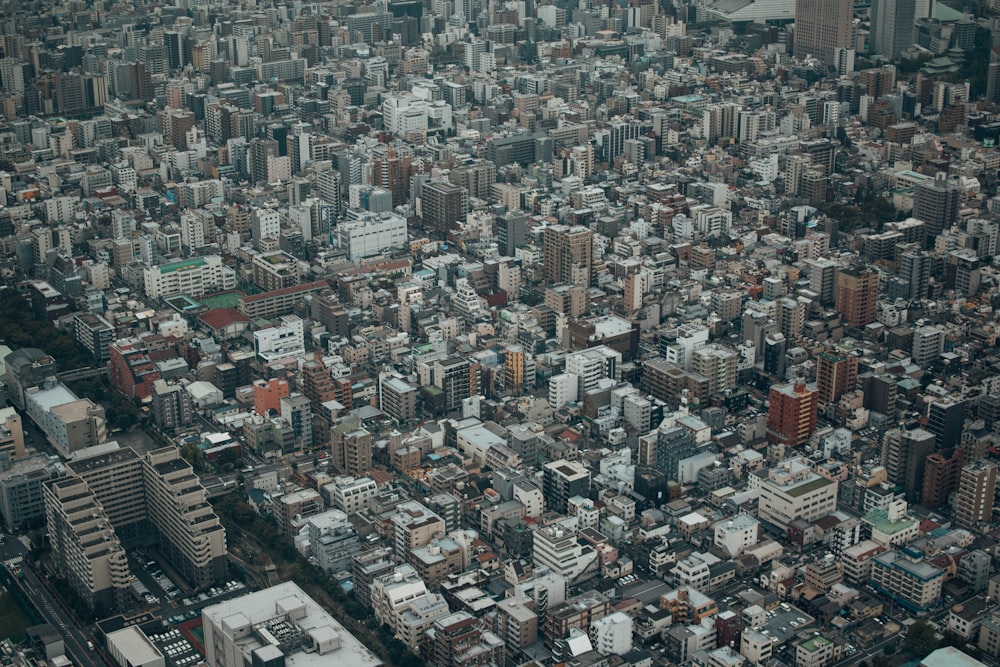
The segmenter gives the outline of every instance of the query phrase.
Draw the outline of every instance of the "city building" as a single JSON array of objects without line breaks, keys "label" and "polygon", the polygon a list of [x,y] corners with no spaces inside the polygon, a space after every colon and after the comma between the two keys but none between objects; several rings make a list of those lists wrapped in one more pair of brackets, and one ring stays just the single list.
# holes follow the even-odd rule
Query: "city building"
[{"label": "city building", "polygon": [[375,667],[383,663],[326,611],[293,582],[285,582],[262,590],[205,607],[202,611],[202,625],[205,638],[206,661],[210,667],[229,667],[256,662],[263,664],[326,664],[331,661],[350,667]]}]

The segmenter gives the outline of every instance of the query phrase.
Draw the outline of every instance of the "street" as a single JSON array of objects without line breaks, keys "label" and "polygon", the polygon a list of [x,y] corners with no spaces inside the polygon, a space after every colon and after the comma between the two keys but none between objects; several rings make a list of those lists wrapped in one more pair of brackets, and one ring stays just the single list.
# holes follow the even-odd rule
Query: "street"
[{"label": "street", "polygon": [[57,629],[64,638],[66,653],[75,665],[82,667],[105,667],[105,663],[97,652],[88,649],[88,637],[72,615],[64,608],[30,566],[22,561],[27,550],[18,539],[8,537],[0,548],[0,553],[14,583],[19,587],[24,598],[30,601],[43,619]]}]

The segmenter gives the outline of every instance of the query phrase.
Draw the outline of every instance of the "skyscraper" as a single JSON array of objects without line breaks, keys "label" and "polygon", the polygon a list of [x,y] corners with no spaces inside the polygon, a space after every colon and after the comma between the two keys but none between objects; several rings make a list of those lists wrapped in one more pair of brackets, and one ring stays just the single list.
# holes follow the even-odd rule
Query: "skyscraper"
[{"label": "skyscraper", "polygon": [[871,32],[873,44],[872,52],[891,60],[897,59],[904,50],[912,45],[914,41],[914,31],[916,4],[916,0],[873,0],[871,7]]},{"label": "skyscraper", "polygon": [[978,460],[965,465],[961,472],[959,487],[954,509],[956,522],[960,525],[971,528],[989,521],[993,510],[994,498],[997,482],[997,465],[983,460]]},{"label": "skyscraper", "polygon": [[845,324],[852,327],[863,327],[875,321],[879,281],[879,275],[875,270],[856,267],[838,270],[835,294],[835,308],[842,313]]},{"label": "skyscraper", "polygon": [[818,394],[815,388],[808,388],[804,381],[772,386],[769,393],[769,405],[767,421],[767,438],[769,442],[793,446],[798,446],[806,443],[816,427],[818,408]]},{"label": "skyscraper", "polygon": [[886,468],[889,481],[904,488],[908,502],[914,503],[919,502],[923,487],[924,474],[927,455],[934,451],[935,436],[923,428],[897,428],[887,432],[883,441],[882,461]]},{"label": "skyscraper", "polygon": [[845,393],[854,389],[857,381],[857,359],[852,353],[839,350],[821,352],[817,357],[817,368],[816,375],[819,400],[824,403],[835,403]]},{"label": "skyscraper", "polygon": [[852,27],[854,4],[854,0],[796,0],[795,13],[794,56],[800,58],[812,55],[826,64],[835,64],[835,52],[837,48],[849,49],[854,48]]},{"label": "skyscraper", "polygon": [[543,229],[543,255],[545,279],[553,284],[573,284],[587,287],[590,286],[593,248],[592,232],[587,227],[577,226],[554,225]]},{"label": "skyscraper", "polygon": [[933,247],[936,237],[943,231],[949,228],[958,220],[959,200],[959,188],[956,182],[949,180],[944,172],[938,172],[933,180],[926,180],[919,183],[915,188],[913,199],[913,217],[924,222],[926,231],[925,244],[929,247]]},{"label": "skyscraper", "polygon": [[457,221],[463,219],[468,208],[468,194],[465,189],[449,182],[431,181],[423,185],[421,192],[421,209],[424,225],[429,230],[444,235],[451,229]]}]

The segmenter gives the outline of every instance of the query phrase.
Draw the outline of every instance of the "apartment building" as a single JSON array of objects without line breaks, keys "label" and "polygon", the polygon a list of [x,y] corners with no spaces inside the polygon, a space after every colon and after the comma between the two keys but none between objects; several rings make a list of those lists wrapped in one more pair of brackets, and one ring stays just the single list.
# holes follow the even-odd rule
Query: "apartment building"
[{"label": "apartment building", "polygon": [[447,603],[440,594],[431,593],[413,567],[409,565],[400,565],[392,572],[376,579],[372,584],[371,593],[372,607],[377,620],[388,625],[402,642],[412,649],[416,649],[425,632],[437,619],[445,617],[450,613]]},{"label": "apartment building", "polygon": [[391,520],[395,553],[400,560],[409,561],[414,550],[428,544],[437,534],[444,534],[445,528],[444,520],[420,503],[413,501],[407,501],[397,506],[396,511]]},{"label": "apartment building", "polygon": [[46,517],[43,490],[44,483],[63,475],[63,465],[40,453],[13,459],[6,453],[0,452],[0,520],[4,529],[11,535],[44,523]]},{"label": "apartment building", "polygon": [[82,478],[72,476],[50,481],[43,486],[43,491],[53,562],[70,587],[90,609],[99,615],[106,615],[127,606],[129,588],[133,580],[125,553],[111,523],[96,497]]},{"label": "apartment building", "polygon": [[165,447],[148,452],[143,459],[143,467],[146,505],[149,521],[154,535],[158,540],[160,552],[177,572],[194,588],[204,588],[225,579],[227,571],[227,547],[225,530],[208,501],[208,494],[189,463],[181,457],[180,449],[173,447]]},{"label": "apartment building", "polygon": [[913,612],[921,612],[930,609],[939,601],[946,571],[926,561],[923,552],[913,547],[905,547],[897,552],[889,551],[874,557],[872,561],[872,582],[877,590],[892,597],[902,606]]},{"label": "apartment building", "polygon": [[195,257],[167,264],[145,267],[143,271],[143,285],[146,296],[154,300],[181,294],[194,297],[235,288],[237,282],[235,270],[223,264],[222,258],[214,254],[202,257]]}]

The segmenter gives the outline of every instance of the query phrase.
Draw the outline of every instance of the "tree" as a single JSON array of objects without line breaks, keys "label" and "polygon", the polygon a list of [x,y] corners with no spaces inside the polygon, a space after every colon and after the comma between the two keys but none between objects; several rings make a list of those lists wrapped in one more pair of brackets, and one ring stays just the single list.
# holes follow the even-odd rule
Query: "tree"
[{"label": "tree", "polygon": [[935,627],[923,619],[912,624],[905,636],[905,645],[907,649],[917,657],[921,659],[931,653],[937,646],[938,642]]}]

